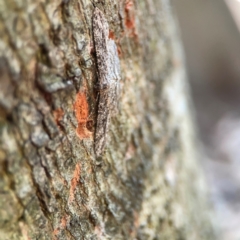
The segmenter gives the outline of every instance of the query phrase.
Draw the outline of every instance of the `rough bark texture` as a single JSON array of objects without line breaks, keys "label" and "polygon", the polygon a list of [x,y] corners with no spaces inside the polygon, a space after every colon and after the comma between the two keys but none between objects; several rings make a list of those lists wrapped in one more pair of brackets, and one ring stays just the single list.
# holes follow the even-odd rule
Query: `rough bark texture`
[{"label": "rough bark texture", "polygon": [[[169,2],[165,0],[120,1],[54,0],[43,1],[29,0],[10,1],[0,0],[0,49],[1,53],[0,68],[1,77],[0,94],[0,230],[0,239],[148,239],[213,239],[211,228],[206,211],[204,185],[194,149],[194,137],[191,117],[189,111],[188,91],[179,41]],[[117,44],[121,67],[121,95],[119,101],[119,113],[111,119],[109,137],[105,152],[100,160],[95,157],[93,143],[97,109],[96,70],[96,58],[93,45],[92,20],[94,5],[103,11],[110,27],[109,37]]]}]

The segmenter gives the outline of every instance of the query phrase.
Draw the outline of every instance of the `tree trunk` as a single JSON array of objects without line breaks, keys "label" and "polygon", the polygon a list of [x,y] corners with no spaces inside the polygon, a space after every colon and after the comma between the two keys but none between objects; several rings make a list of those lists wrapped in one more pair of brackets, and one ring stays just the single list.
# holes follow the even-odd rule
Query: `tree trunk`
[{"label": "tree trunk", "polygon": [[[195,139],[189,105],[190,101],[181,49],[169,0],[116,1],[57,0],[41,1],[32,0],[8,1],[0,0],[0,49],[1,53],[0,66],[1,79],[0,96],[0,182],[1,186],[0,199],[0,239],[146,239],[213,239],[211,225],[208,218],[204,183],[195,152]],[[102,154],[96,158],[94,147],[96,143],[95,137],[97,120],[99,116],[98,105],[102,90],[98,88],[98,76],[99,69],[93,35],[93,15],[95,6],[101,10],[109,25],[109,38],[116,43],[121,69],[120,93],[114,104],[118,105],[118,113],[110,116],[105,135],[107,142]]]}]

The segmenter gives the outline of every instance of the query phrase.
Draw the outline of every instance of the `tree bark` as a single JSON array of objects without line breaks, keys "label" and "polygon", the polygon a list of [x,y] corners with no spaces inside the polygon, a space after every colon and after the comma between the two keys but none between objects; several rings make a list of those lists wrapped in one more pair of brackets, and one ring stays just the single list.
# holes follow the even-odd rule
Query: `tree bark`
[{"label": "tree bark", "polygon": [[[165,0],[88,1],[84,0],[44,1],[8,1],[0,0],[0,49],[1,53],[0,68],[1,77],[0,98],[0,186],[0,239],[179,239],[214,239],[208,213],[204,182],[195,150],[195,137],[190,108],[191,101],[185,74],[181,47],[169,1]],[[109,36],[117,45],[121,68],[121,89],[118,101],[118,113],[111,118],[105,151],[100,158],[96,158],[94,150],[94,134],[96,126],[98,97],[97,82],[97,66],[93,40],[92,19],[95,6],[102,10],[107,20],[110,28]]]}]

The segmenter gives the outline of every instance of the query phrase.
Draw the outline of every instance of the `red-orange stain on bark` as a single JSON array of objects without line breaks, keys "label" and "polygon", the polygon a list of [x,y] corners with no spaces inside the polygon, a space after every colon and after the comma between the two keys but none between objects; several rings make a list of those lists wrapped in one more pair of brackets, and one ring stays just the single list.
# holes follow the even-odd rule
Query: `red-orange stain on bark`
[{"label": "red-orange stain on bark", "polygon": [[31,240],[31,239],[28,235],[28,231],[27,227],[23,222],[19,222],[20,229],[23,237],[24,237],[25,240]]},{"label": "red-orange stain on bark", "polygon": [[130,159],[134,156],[136,149],[133,144],[130,144],[128,147],[128,148],[125,154],[124,160],[126,161]]},{"label": "red-orange stain on bark", "polygon": [[67,224],[67,216],[64,216],[61,218],[61,222],[59,227],[55,228],[53,232],[54,238],[52,239],[57,240],[58,239],[57,236],[58,235],[60,234],[61,230],[65,229]]},{"label": "red-orange stain on bark", "polygon": [[135,238],[137,235],[137,231],[139,227],[139,213],[138,212],[134,212],[134,223],[132,227],[133,227],[131,230],[130,234],[132,238]]},{"label": "red-orange stain on bark", "polygon": [[131,32],[130,36],[137,37],[136,30],[136,26],[134,9],[134,5],[132,0],[126,0],[125,3],[125,24],[126,28],[130,30]]},{"label": "red-orange stain on bark", "polygon": [[77,93],[75,102],[74,107],[75,115],[77,119],[78,123],[78,126],[76,130],[77,134],[80,139],[84,139],[92,137],[92,132],[91,132],[87,129],[87,125],[89,114],[89,110],[88,106],[87,97],[85,91],[81,91]]},{"label": "red-orange stain on bark", "polygon": [[109,38],[113,40],[115,39],[115,36],[113,31],[109,30]]},{"label": "red-orange stain on bark", "polygon": [[57,239],[56,236],[57,235],[59,234],[59,229],[57,228],[58,229],[54,229],[53,234],[55,237],[54,239]]},{"label": "red-orange stain on bark", "polygon": [[70,192],[69,197],[69,201],[70,203],[74,201],[74,195],[77,184],[80,178],[81,171],[80,164],[78,163],[75,168],[72,180],[71,181]]},{"label": "red-orange stain on bark", "polygon": [[60,225],[63,230],[66,226],[67,224],[67,218],[65,215],[61,220],[61,225]]},{"label": "red-orange stain on bark", "polygon": [[118,56],[121,57],[122,56],[122,52],[121,48],[117,46],[117,48]]},{"label": "red-orange stain on bark", "polygon": [[54,118],[57,124],[59,124],[59,123],[62,119],[64,114],[63,110],[60,108],[58,108],[54,110],[53,113]]},{"label": "red-orange stain on bark", "polygon": [[[109,30],[109,37],[108,35],[109,39],[115,40],[116,39],[116,37],[113,31]],[[115,42],[117,45],[117,50],[119,57],[123,54],[122,53],[121,49],[116,42],[116,40]]]}]

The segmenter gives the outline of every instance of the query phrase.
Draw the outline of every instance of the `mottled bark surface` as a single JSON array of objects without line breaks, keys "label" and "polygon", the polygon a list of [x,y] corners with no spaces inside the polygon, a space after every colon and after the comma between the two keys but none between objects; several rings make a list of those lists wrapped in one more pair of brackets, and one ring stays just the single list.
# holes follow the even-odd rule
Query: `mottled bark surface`
[{"label": "mottled bark surface", "polygon": [[97,109],[97,91],[96,56],[94,51],[92,27],[93,1],[80,0],[62,1],[51,0],[45,1],[28,0],[8,1],[0,0],[0,49],[1,53],[0,66],[0,188],[0,239],[162,239],[213,239],[211,229],[206,212],[204,185],[194,149],[194,136],[189,107],[188,91],[179,41],[168,0],[116,1],[105,0],[93,3],[103,11],[110,27],[109,37],[117,44],[121,67],[121,89],[118,114],[111,119],[108,141],[105,152],[100,160],[95,157],[93,143]]}]

